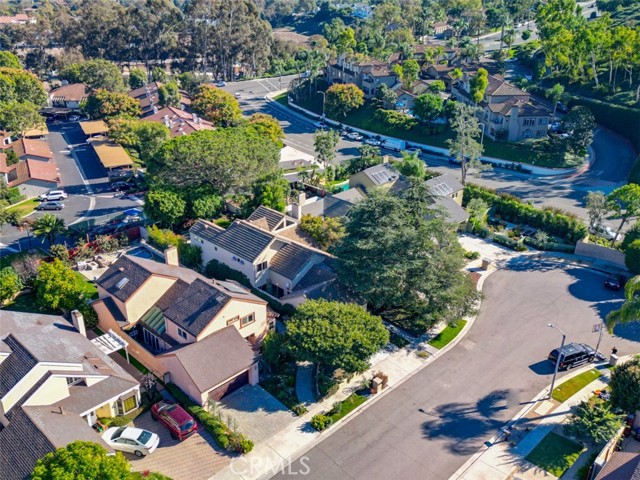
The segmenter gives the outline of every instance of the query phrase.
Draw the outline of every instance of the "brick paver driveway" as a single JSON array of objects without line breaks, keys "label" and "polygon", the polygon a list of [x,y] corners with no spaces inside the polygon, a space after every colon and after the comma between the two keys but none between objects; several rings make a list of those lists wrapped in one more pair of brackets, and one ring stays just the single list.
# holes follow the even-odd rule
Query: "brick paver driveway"
[{"label": "brick paver driveway", "polygon": [[206,480],[230,463],[232,457],[228,456],[218,447],[210,434],[200,425],[198,432],[182,442],[172,439],[168,429],[160,423],[153,420],[148,412],[133,421],[135,427],[146,429],[158,434],[160,438],[159,448],[151,455],[141,458],[131,454],[125,454],[136,471],[143,471],[148,470],[166,475],[174,480]]}]

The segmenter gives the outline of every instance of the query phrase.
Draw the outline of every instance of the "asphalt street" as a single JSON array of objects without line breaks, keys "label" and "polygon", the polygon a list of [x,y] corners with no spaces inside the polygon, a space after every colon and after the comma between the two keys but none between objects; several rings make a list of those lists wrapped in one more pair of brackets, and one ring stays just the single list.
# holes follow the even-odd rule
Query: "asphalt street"
[{"label": "asphalt street", "polygon": [[[553,261],[514,262],[506,269],[494,272],[484,284],[485,296],[478,317],[466,337],[451,350],[359,414],[302,456],[310,469],[307,479],[364,479],[371,480],[396,478],[446,480],[508,421],[550,384],[554,366],[546,358],[551,350],[559,346],[562,335],[546,325],[552,322],[567,333],[567,342],[583,342],[595,347],[598,335],[592,332],[593,325],[599,323],[607,313],[622,304],[622,293],[603,289],[603,274],[572,266],[565,267]],[[617,336],[603,335],[600,350],[608,355],[615,345],[620,356],[637,352],[640,346],[640,323],[615,330]],[[288,472],[298,472],[301,463],[297,460],[291,467],[273,478],[284,478]]]},{"label": "asphalt street", "polygon": [[[589,191],[598,190],[608,193],[614,189],[625,184],[630,169],[636,156],[636,152],[629,142],[618,134],[599,127],[596,132],[592,146],[595,156],[592,166],[584,173],[565,177],[550,176],[544,177],[529,175],[498,168],[478,174],[471,172],[467,181],[515,195],[538,206],[547,206],[559,208],[575,214],[583,218],[587,218],[584,202],[584,198]],[[279,119],[284,130],[287,144],[306,153],[314,154],[313,137],[316,128],[313,120],[295,112],[280,104],[266,100],[267,93],[284,89],[295,76],[288,77],[254,80],[230,83],[224,88],[232,93],[240,95],[239,101],[244,112],[248,114],[259,112],[270,114]],[[341,139],[338,148],[336,160],[342,162],[358,154],[358,149],[363,143]],[[451,173],[460,178],[459,168],[451,165],[441,157],[423,156],[429,168],[438,171]]]}]

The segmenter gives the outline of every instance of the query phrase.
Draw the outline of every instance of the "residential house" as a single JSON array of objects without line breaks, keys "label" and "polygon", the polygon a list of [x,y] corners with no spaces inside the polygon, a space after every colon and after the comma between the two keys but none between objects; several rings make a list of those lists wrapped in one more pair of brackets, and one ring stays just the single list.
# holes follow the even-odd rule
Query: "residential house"
[{"label": "residential house", "polygon": [[443,21],[439,22],[436,22],[432,25],[433,33],[436,38],[446,39],[450,38],[454,35],[454,31],[447,21]]},{"label": "residential house", "polygon": [[0,26],[9,25],[23,24],[30,23],[36,23],[36,18],[30,18],[27,14],[21,13],[11,16],[0,16]]},{"label": "residential house", "polygon": [[[441,64],[442,61],[450,64],[454,63],[459,57],[460,53],[460,49],[443,45],[427,42],[415,44],[412,48],[412,53],[411,58],[419,63],[422,70],[433,64]],[[403,56],[401,52],[395,52],[387,58],[387,62],[392,65],[396,63],[400,63],[408,59]]]},{"label": "residential house", "polygon": [[[161,82],[153,82],[128,92],[128,95],[138,101],[142,110],[142,116],[150,115],[156,112],[162,107],[159,103],[159,96],[158,89],[163,86]],[[180,109],[184,110],[189,108],[191,104],[191,100],[187,92],[180,91],[181,98],[180,103]]]},{"label": "residential house", "polygon": [[[58,187],[60,180],[57,166],[47,141],[27,138],[21,138],[15,141],[7,134],[3,134],[2,139],[2,146],[0,146],[0,178],[3,178],[9,187],[18,187],[21,194],[28,198],[36,197]],[[10,150],[14,152],[20,160],[9,166],[7,154]]]},{"label": "residential house", "polygon": [[334,281],[337,276],[328,265],[329,256],[323,252],[305,245],[286,236],[285,233],[297,225],[297,220],[282,213],[261,206],[246,220],[236,220],[226,230],[206,220],[198,220],[190,230],[192,244],[201,247],[203,264],[215,260],[244,274],[252,286],[260,289],[279,299],[283,303],[298,304],[315,291]]},{"label": "residential house", "polygon": [[154,109],[154,113],[141,118],[141,120],[154,122],[163,123],[169,128],[171,137],[182,136],[187,135],[196,131],[205,130],[212,130],[215,128],[212,123],[199,117],[195,113],[191,113],[172,107],[167,107],[157,110]]},{"label": "residential house", "polygon": [[621,451],[614,451],[603,468],[599,472],[595,478],[595,480],[640,480],[640,453]]},{"label": "residential house", "polygon": [[[110,448],[92,428],[99,418],[125,414],[140,407],[140,387],[137,381],[109,357],[100,338],[90,341],[87,337],[82,315],[75,315],[73,325],[60,316],[26,313],[1,310],[0,318],[0,478],[10,480],[29,478],[36,461],[48,453],[77,440],[96,442],[112,453]],[[119,349],[118,338],[108,333],[109,341]]]},{"label": "residential house", "polygon": [[24,160],[30,159],[45,162],[49,162],[53,161],[54,157],[51,151],[49,143],[46,141],[35,139],[25,138],[21,138],[12,143],[8,146],[18,155],[19,159]]},{"label": "residential house", "polygon": [[415,103],[415,98],[429,91],[429,82],[424,80],[415,80],[410,89],[404,89],[401,83],[396,84],[392,89],[396,94],[397,99],[396,102],[396,109],[405,110],[413,110]]},{"label": "residential house", "polygon": [[378,188],[389,189],[402,179],[400,175],[389,163],[383,163],[378,165],[370,167],[349,177],[349,187],[360,190],[366,196],[369,191],[374,188]]},{"label": "residential house", "polygon": [[392,70],[388,63],[373,59],[358,60],[350,56],[345,55],[341,55],[335,60],[328,64],[325,69],[325,78],[329,84],[338,83],[353,83],[362,89],[367,99],[373,98],[382,84],[386,84],[390,88],[397,83],[397,76]]},{"label": "residential house", "polygon": [[465,223],[469,217],[468,213],[462,208],[462,204],[464,187],[453,175],[446,173],[428,180],[424,183],[428,186],[434,201],[430,208],[431,210],[440,209],[446,212],[448,220],[452,223],[459,224]]},{"label": "residential house", "polygon": [[[481,109],[480,118],[485,134],[492,139],[507,140],[513,142],[525,139],[546,137],[548,127],[551,117],[551,111],[542,104],[537,104],[528,93],[507,82],[501,77],[497,75],[489,75],[484,98],[478,105]],[[469,104],[473,104],[470,94],[470,80],[475,73],[465,72],[462,79],[452,87],[452,97],[461,102]]]},{"label": "residential house", "polygon": [[87,86],[82,83],[75,83],[62,86],[49,92],[48,105],[50,107],[66,108],[76,110],[80,109],[80,105],[89,95]]},{"label": "residential house", "polygon": [[308,198],[304,192],[299,194],[297,202],[291,205],[291,216],[297,220],[301,219],[303,215],[308,215],[324,217],[337,218],[346,216],[351,208],[365,197],[357,188],[350,188],[341,192],[334,194],[327,194],[323,196],[316,196]]},{"label": "residential house", "polygon": [[211,280],[190,269],[179,266],[177,248],[171,247],[165,251],[165,263],[126,255],[120,258],[96,281],[100,298],[92,303],[98,315],[100,329],[113,331],[127,338],[132,354],[158,376],[177,385],[201,405],[206,405],[209,398],[218,399],[245,384],[256,384],[259,379],[257,359],[253,347],[258,348],[263,338],[274,325],[276,315],[268,309],[266,301],[256,296],[236,282]]}]

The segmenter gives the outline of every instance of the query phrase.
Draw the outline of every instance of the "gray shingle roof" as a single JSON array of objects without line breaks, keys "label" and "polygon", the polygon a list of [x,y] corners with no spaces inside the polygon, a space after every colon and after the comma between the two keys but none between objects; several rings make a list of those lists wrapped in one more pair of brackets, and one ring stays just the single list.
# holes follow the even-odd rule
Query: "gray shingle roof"
[{"label": "gray shingle roof", "polygon": [[261,254],[274,239],[275,237],[271,234],[249,224],[241,221],[234,221],[225,231],[218,234],[212,242],[244,260],[252,262]]},{"label": "gray shingle roof", "polygon": [[394,181],[399,178],[399,173],[388,164],[383,163],[379,165],[373,166],[368,168],[363,171],[375,185],[384,185]]},{"label": "gray shingle roof", "polygon": [[353,207],[353,203],[334,197],[336,196],[328,195],[323,198],[314,202],[302,206],[302,214],[309,214],[315,216],[321,216],[334,218],[338,218],[346,216],[347,212]]},{"label": "gray shingle roof", "polygon": [[296,290],[300,290],[331,281],[338,277],[333,269],[324,262],[320,264],[312,266],[296,286]]},{"label": "gray shingle roof", "polygon": [[439,208],[444,209],[447,215],[447,220],[452,223],[458,224],[466,221],[469,217],[468,213],[450,197],[436,197],[434,203],[428,207],[431,211]]},{"label": "gray shingle roof", "polygon": [[50,452],[55,450],[54,446],[30,419],[21,408],[17,408],[8,426],[0,430],[0,474],[0,480],[17,480],[30,478],[31,473],[38,459]]},{"label": "gray shingle roof", "polygon": [[124,303],[150,276],[150,272],[139,264],[133,261],[131,257],[125,255],[121,257],[108,268],[99,278],[96,283],[104,288],[110,294]]},{"label": "gray shingle roof", "polygon": [[315,255],[314,252],[296,244],[288,244],[281,248],[273,257],[270,262],[269,267],[270,270],[292,280],[303,270],[309,260]]},{"label": "gray shingle roof", "polygon": [[429,188],[432,194],[436,196],[448,196],[463,190],[463,185],[454,177],[450,174],[444,174],[428,180],[425,183]]},{"label": "gray shingle roof", "polygon": [[211,242],[214,242],[217,235],[225,230],[225,229],[211,222],[204,220],[200,219],[192,226],[190,230],[190,234],[194,234],[202,238]]},{"label": "gray shingle roof", "polygon": [[0,398],[4,397],[37,363],[36,358],[18,341],[10,333],[4,340],[5,344],[10,348],[12,352],[0,365]]},{"label": "gray shingle roof", "polygon": [[229,301],[232,298],[212,285],[198,279],[190,284],[174,302],[164,312],[165,317],[173,322],[193,335],[198,336]]},{"label": "gray shingle roof", "polygon": [[640,480],[640,454],[629,452],[614,452],[611,457],[597,476],[595,480]]},{"label": "gray shingle roof", "polygon": [[267,230],[273,232],[276,228],[285,218],[295,223],[294,219],[282,213],[260,205],[249,217],[246,221],[262,226],[265,221]]},{"label": "gray shingle roof", "polygon": [[90,386],[75,386],[69,387],[70,396],[50,406],[54,409],[60,406],[67,412],[82,415],[88,410],[101,404],[135,387],[138,383],[132,380],[128,380],[110,376]]},{"label": "gray shingle roof", "polygon": [[[188,373],[200,392],[204,392],[212,388],[247,369],[256,361],[256,354],[234,326],[230,325],[208,336],[202,340],[162,355],[163,356],[175,355]],[[204,362],[205,358],[215,358],[215,361]]]}]

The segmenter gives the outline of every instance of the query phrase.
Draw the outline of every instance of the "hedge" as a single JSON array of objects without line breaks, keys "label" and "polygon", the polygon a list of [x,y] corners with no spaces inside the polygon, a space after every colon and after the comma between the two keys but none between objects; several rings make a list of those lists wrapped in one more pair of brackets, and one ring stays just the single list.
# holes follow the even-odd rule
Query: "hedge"
[{"label": "hedge", "polygon": [[210,413],[201,406],[197,404],[178,387],[174,384],[167,384],[166,388],[176,399],[179,403],[191,413],[211,434],[221,448],[228,451],[240,453],[248,453],[253,449],[254,443],[242,434],[234,431],[220,419],[220,417]]},{"label": "hedge", "polygon": [[570,243],[574,244],[587,235],[587,226],[575,216],[556,209],[546,208],[540,209],[526,203],[511,195],[503,193],[497,193],[493,190],[477,186],[469,183],[464,189],[463,202],[465,206],[472,198],[479,198],[486,202],[493,210],[494,214],[511,223],[521,224],[540,229],[551,235],[557,236]]},{"label": "hedge", "polygon": [[503,235],[498,234],[494,234],[492,238],[494,242],[507,247],[508,248],[518,251],[527,251],[526,247],[523,246],[521,242],[515,240]]},{"label": "hedge", "polygon": [[535,238],[529,237],[524,237],[523,243],[534,248],[538,250],[547,251],[555,251],[574,254],[575,250],[575,246],[571,245],[561,244],[553,242],[538,242]]},{"label": "hedge", "polygon": [[589,108],[594,115],[597,123],[602,125],[614,131],[627,138],[636,148],[640,150],[640,119],[640,109],[632,108],[614,104],[594,99],[579,97],[572,97],[569,105],[581,105]]}]

